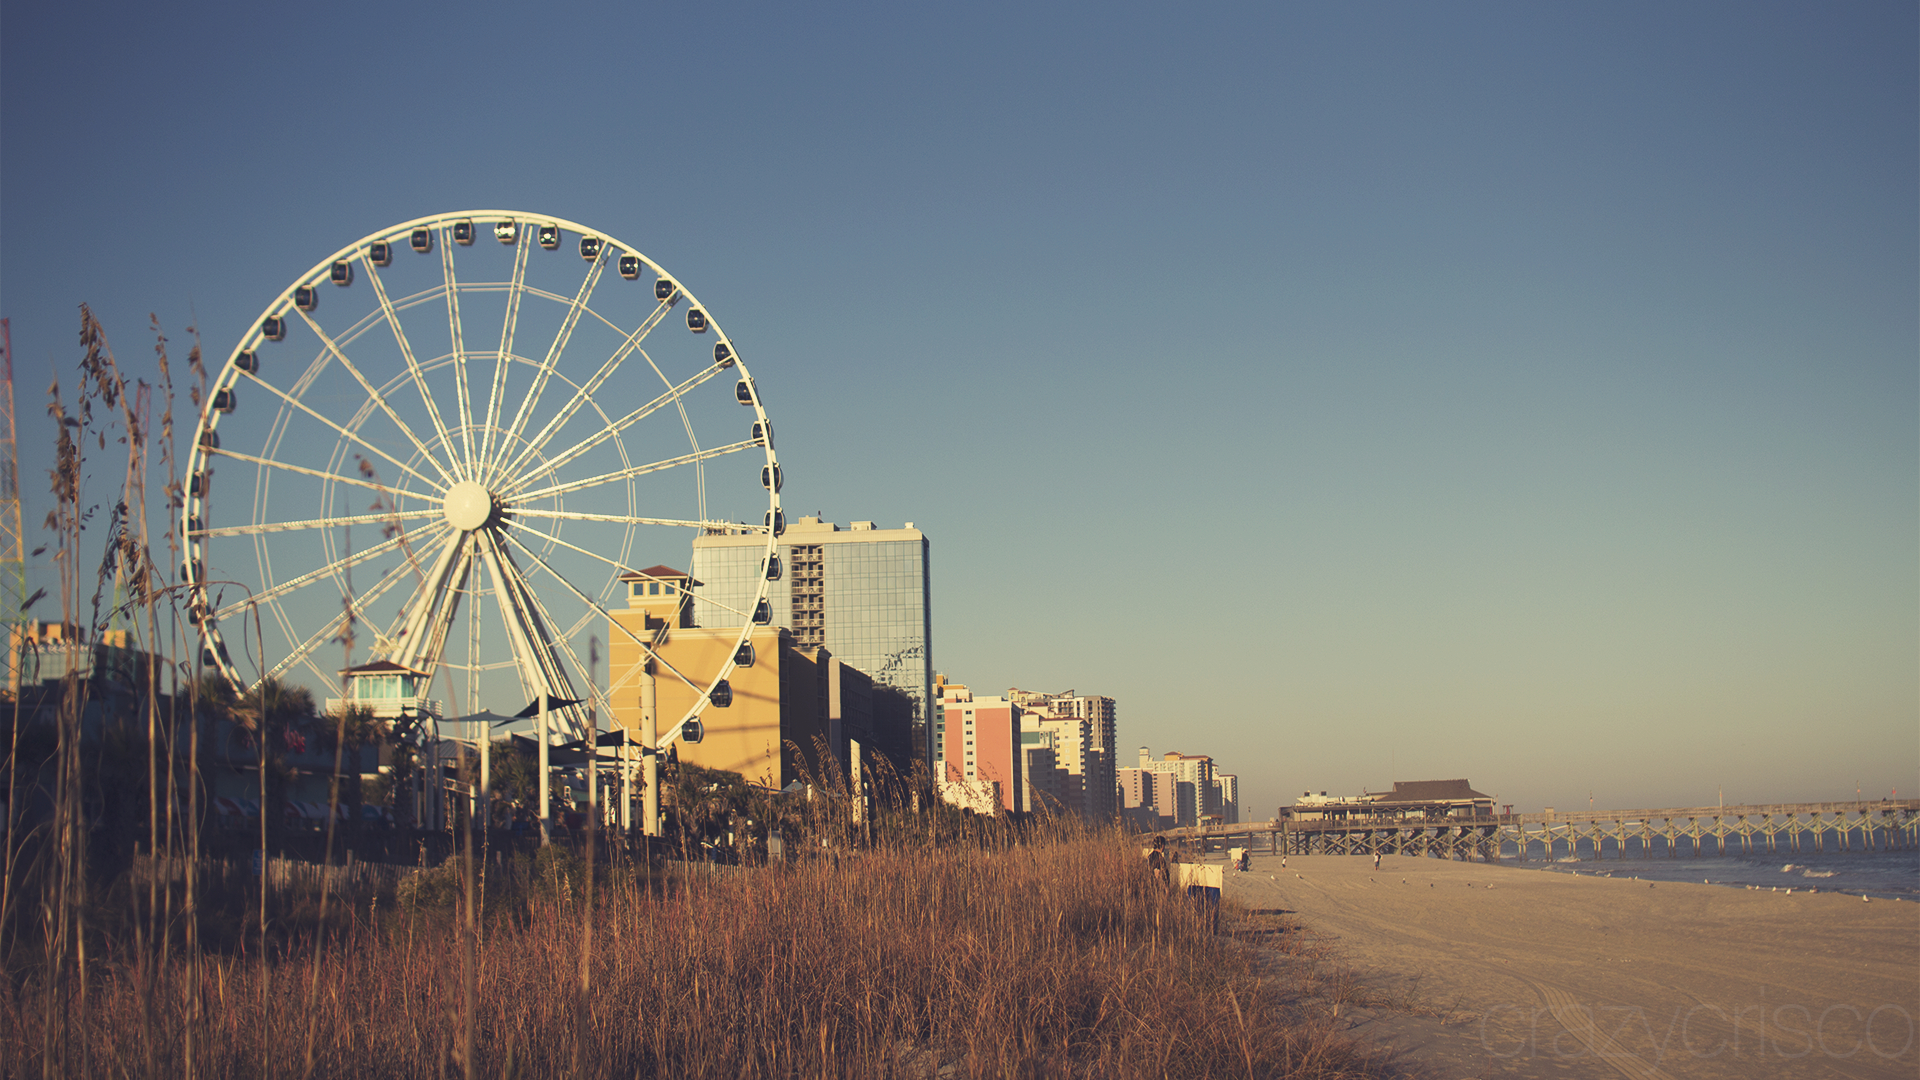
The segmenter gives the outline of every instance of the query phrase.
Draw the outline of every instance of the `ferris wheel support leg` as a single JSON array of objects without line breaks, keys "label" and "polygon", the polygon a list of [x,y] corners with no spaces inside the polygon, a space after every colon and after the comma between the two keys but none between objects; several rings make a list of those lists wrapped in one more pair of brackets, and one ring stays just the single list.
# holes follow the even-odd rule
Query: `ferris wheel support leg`
[{"label": "ferris wheel support leg", "polygon": [[648,838],[661,836],[660,818],[658,729],[655,678],[650,661],[643,663],[641,679],[641,749],[643,764],[644,803],[643,828]]}]

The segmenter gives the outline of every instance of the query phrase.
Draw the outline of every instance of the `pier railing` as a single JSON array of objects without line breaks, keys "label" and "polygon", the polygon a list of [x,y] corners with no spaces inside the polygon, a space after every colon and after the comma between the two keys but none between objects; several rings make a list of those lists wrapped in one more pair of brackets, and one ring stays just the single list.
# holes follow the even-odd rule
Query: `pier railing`
[{"label": "pier railing", "polygon": [[1159,835],[1196,842],[1208,849],[1223,848],[1240,839],[1243,846],[1276,854],[1400,854],[1483,860],[1549,858],[1578,853],[1583,843],[1592,858],[1667,857],[1703,854],[1905,850],[1920,846],[1920,800],[1863,801],[1451,816],[1350,815],[1332,818],[1276,818],[1269,822],[1173,829]]}]

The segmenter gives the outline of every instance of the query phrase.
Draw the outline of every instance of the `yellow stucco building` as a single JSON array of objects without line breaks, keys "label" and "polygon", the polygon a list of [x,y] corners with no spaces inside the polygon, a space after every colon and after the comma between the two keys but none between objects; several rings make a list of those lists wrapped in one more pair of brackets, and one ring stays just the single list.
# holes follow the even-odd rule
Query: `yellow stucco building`
[{"label": "yellow stucco building", "polygon": [[[911,718],[910,707],[876,692],[868,675],[841,663],[822,648],[798,649],[786,628],[755,625],[730,677],[731,705],[709,705],[701,716],[705,736],[699,744],[676,743],[681,762],[737,773],[750,782],[780,788],[797,779],[822,778],[821,743],[844,765],[853,739],[872,746],[881,727],[904,734]],[[692,592],[699,587],[685,572],[660,565],[626,576],[628,608],[609,613],[609,693],[613,723],[639,737],[643,649],[635,638],[649,642],[658,658],[654,672],[657,724],[663,737],[693,706],[739,641],[739,627],[704,628],[693,625]],[[801,748],[799,760],[789,749],[789,742]]]}]

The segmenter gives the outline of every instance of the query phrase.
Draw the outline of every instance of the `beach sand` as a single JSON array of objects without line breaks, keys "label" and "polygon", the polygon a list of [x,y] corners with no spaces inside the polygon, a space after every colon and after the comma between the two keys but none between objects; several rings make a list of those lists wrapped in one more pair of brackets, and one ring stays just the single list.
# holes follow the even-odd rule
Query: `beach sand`
[{"label": "beach sand", "polygon": [[1793,895],[1706,885],[1631,880],[1633,861],[1594,865],[1613,878],[1549,873],[1507,866],[1388,856],[1376,871],[1370,857],[1326,856],[1255,856],[1251,872],[1226,874],[1226,899],[1247,909],[1278,909],[1300,925],[1301,940],[1352,970],[1365,1004],[1342,1007],[1352,1033],[1396,1052],[1395,1065],[1416,1077],[1684,1078],[1841,1077],[1911,1079],[1920,1075],[1920,904],[1798,890]]}]

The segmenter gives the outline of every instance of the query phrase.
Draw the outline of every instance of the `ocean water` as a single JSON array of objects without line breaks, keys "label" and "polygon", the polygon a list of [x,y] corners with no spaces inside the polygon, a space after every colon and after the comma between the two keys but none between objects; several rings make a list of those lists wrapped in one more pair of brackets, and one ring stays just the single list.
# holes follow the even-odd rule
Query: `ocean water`
[{"label": "ocean water", "polygon": [[1689,853],[1684,847],[1672,857],[1656,847],[1651,857],[1641,857],[1632,845],[1624,859],[1608,848],[1603,859],[1595,859],[1584,843],[1578,856],[1559,855],[1550,862],[1540,858],[1538,850],[1524,863],[1514,858],[1511,844],[1503,854],[1502,865],[1546,872],[1670,882],[1708,883],[1724,887],[1831,892],[1920,902],[1920,850],[1821,852],[1759,851],[1727,854]]}]

